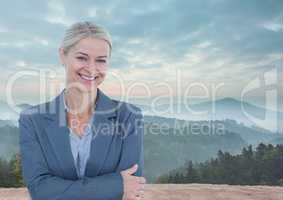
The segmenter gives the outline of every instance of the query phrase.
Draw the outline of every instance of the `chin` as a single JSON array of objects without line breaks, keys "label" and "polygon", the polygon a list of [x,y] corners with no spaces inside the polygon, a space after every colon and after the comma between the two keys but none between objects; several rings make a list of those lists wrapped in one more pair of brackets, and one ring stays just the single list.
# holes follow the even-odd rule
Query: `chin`
[{"label": "chin", "polygon": [[82,85],[82,87],[77,88],[80,92],[85,93],[91,93],[96,91],[98,87],[97,85],[91,85],[93,86],[86,85]]}]

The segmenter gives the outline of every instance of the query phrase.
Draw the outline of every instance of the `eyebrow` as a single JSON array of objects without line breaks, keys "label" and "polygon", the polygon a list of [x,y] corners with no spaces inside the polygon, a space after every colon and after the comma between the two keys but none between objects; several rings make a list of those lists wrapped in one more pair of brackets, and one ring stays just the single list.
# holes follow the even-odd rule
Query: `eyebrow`
[{"label": "eyebrow", "polygon": [[[102,55],[104,56],[99,56],[96,58],[107,58],[109,56],[106,55]],[[82,54],[86,56],[90,56],[87,54],[82,52],[78,52],[75,54]]]}]

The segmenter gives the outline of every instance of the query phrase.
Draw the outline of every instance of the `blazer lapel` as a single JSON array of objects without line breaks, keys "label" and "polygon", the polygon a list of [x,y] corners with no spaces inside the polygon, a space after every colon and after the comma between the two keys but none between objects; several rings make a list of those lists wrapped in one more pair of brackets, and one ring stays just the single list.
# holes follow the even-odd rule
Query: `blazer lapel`
[{"label": "blazer lapel", "polygon": [[91,143],[91,147],[89,159],[86,166],[85,175],[89,177],[93,177],[98,175],[100,171],[107,156],[108,150],[113,139],[113,135],[115,132],[115,121],[112,119],[116,117],[117,104],[107,96],[99,89],[97,91],[97,101],[93,119],[92,126],[93,138]]},{"label": "blazer lapel", "polygon": [[50,102],[47,114],[45,114],[45,118],[48,120],[48,124],[45,128],[48,137],[52,147],[60,165],[62,172],[66,178],[73,180],[78,178],[76,171],[75,165],[71,149],[69,137],[69,130],[67,126],[66,115],[63,99],[63,90],[54,100]]},{"label": "blazer lapel", "polygon": [[[97,99],[96,106],[92,123],[92,128],[93,138],[91,142],[91,146],[89,158],[86,167],[85,172],[85,176],[92,177],[97,176],[99,173],[107,156],[108,150],[113,139],[113,135],[115,132],[115,123],[116,111],[118,104],[113,101],[98,88],[97,91]],[[44,115],[48,123],[45,129],[49,140],[60,165],[62,172],[66,178],[73,180],[78,178],[72,153],[70,144],[69,131],[67,124],[65,108],[64,107],[63,90],[54,100],[50,102],[48,106],[47,113]]]}]

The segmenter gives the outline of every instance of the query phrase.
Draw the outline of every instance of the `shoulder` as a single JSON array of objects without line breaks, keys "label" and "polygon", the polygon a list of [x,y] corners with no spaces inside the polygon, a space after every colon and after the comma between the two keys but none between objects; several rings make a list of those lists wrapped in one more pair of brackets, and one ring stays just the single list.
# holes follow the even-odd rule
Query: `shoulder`
[{"label": "shoulder", "polygon": [[122,130],[123,134],[123,138],[124,138],[131,134],[132,135],[137,135],[141,136],[143,133],[144,120],[142,110],[138,106],[131,103],[120,101],[113,100],[116,104],[118,109],[117,110],[117,121],[119,125],[119,128]]},{"label": "shoulder", "polygon": [[137,115],[142,114],[142,110],[136,105],[131,103],[125,102],[124,101],[112,100],[113,101],[114,101],[117,107],[117,110],[118,114],[123,115]]},{"label": "shoulder", "polygon": [[134,115],[137,114],[141,114],[142,112],[142,111],[137,105],[130,103],[122,101],[114,100],[113,100],[116,104],[118,108],[118,110],[117,110],[119,114],[125,115],[134,114]]},{"label": "shoulder", "polygon": [[107,111],[104,113],[108,113],[107,115],[112,117],[113,115],[117,117],[118,117],[120,122],[126,120],[128,117],[133,116],[137,116],[142,114],[142,112],[140,108],[136,105],[120,100],[115,99],[111,97],[98,88],[98,92],[97,109],[99,111]]},{"label": "shoulder", "polygon": [[134,119],[138,119],[143,118],[143,114],[141,108],[140,108],[136,105],[131,103],[112,99],[112,100],[116,105],[117,111],[117,115],[120,120],[120,121],[125,122]]}]

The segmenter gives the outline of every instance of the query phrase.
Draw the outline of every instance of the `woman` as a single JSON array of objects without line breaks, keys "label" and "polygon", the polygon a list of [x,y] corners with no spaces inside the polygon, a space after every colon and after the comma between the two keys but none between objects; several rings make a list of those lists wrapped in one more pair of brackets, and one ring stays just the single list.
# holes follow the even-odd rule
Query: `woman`
[{"label": "woman", "polygon": [[59,53],[61,63],[65,66],[66,74],[66,88],[52,101],[31,107],[21,112],[19,120],[20,138],[20,149],[22,160],[23,179],[33,200],[88,200],[120,200],[139,199],[143,197],[145,179],[143,173],[144,160],[143,155],[143,127],[141,110],[134,105],[120,101],[112,100],[98,88],[105,78],[111,54],[112,44],[108,32],[103,28],[90,22],[79,22],[71,26],[66,32]]}]

